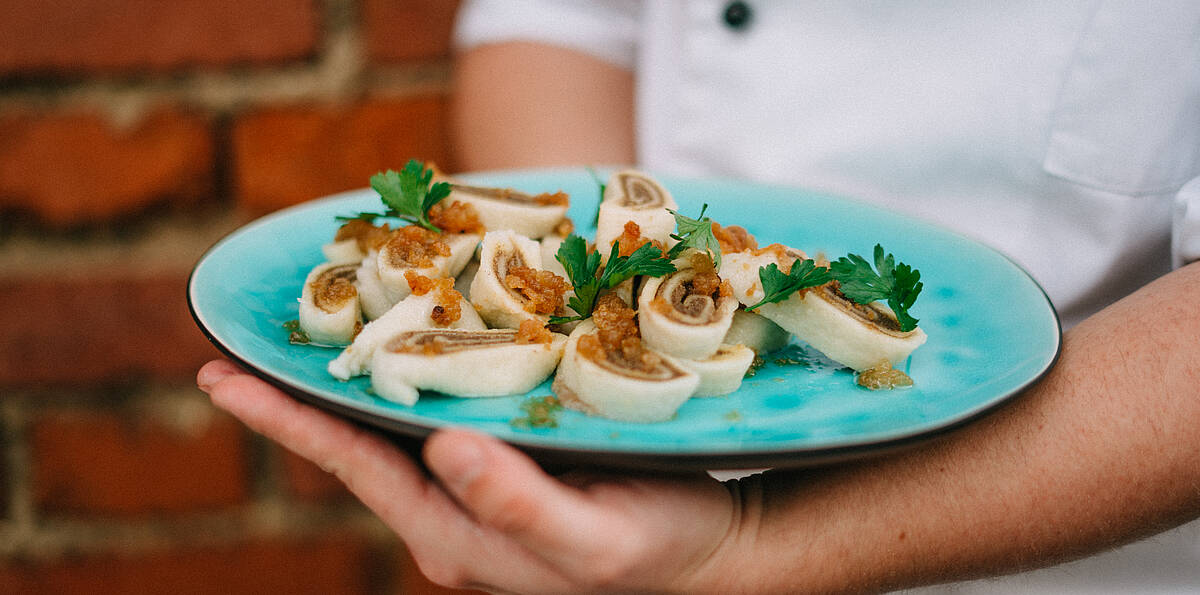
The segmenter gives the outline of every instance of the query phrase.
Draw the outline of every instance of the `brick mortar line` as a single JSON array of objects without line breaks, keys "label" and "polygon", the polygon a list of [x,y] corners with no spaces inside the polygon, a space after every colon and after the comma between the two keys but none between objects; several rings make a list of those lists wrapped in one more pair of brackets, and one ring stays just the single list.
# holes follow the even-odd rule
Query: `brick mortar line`
[{"label": "brick mortar line", "polygon": [[4,426],[6,442],[4,452],[7,478],[5,487],[8,491],[8,520],[0,527],[0,547],[6,548],[12,545],[27,543],[33,539],[36,533],[32,500],[31,483],[32,460],[28,438],[28,423],[29,415],[24,404],[19,399],[5,399],[0,406],[0,417]]},{"label": "brick mortar line", "polygon": [[[4,455],[10,471],[6,487],[9,491],[8,519],[0,524],[0,558],[27,557],[47,559],[70,554],[137,554],[183,547],[216,547],[260,539],[300,540],[340,532],[358,536],[380,546],[397,540],[378,518],[356,502],[319,503],[293,499],[283,495],[282,477],[277,477],[266,492],[252,492],[250,501],[211,512],[142,514],[131,517],[111,516],[88,517],[86,513],[40,514],[33,502],[32,485],[33,464],[30,449],[30,424],[36,411],[87,409],[118,410],[132,416],[154,418],[159,424],[187,434],[207,424],[217,412],[187,384],[156,384],[133,389],[129,395],[109,398],[107,406],[72,394],[47,402],[43,393],[31,392],[9,395],[0,404],[0,421],[5,427]],[[273,456],[276,473],[281,474],[277,455]]]},{"label": "brick mortar line", "polygon": [[[399,541],[374,515],[355,505],[313,505],[294,502],[279,506],[280,510],[264,513],[264,505],[257,503],[228,512],[154,518],[85,520],[56,517],[20,526],[0,528],[0,557],[45,560],[71,555],[136,555],[191,548],[198,549],[231,546],[251,541],[299,541],[337,534],[357,536],[379,546]],[[263,522],[263,515],[286,517],[287,523]]]},{"label": "brick mortar line", "polygon": [[147,277],[162,273],[187,272],[211,246],[246,222],[248,218],[230,209],[219,212],[204,215],[172,214],[147,223],[145,229],[129,237],[101,237],[82,239],[21,233],[0,241],[0,278],[48,278],[52,276],[76,276],[91,278],[117,270],[126,276]]}]

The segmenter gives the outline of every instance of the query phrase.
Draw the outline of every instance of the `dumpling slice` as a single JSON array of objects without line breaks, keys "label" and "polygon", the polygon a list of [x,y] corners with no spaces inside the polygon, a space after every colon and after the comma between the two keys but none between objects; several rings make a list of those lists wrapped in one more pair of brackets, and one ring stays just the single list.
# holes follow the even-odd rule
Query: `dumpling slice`
[{"label": "dumpling slice", "polygon": [[307,275],[302,291],[299,308],[299,325],[312,343],[323,345],[344,345],[349,344],[362,325],[358,292],[354,285],[356,264],[342,264],[326,263],[315,268]]},{"label": "dumpling slice", "polygon": [[[835,361],[857,371],[873,368],[885,362],[893,366],[900,364],[918,347],[926,341],[926,334],[919,328],[902,332],[893,312],[883,303],[858,304],[845,297],[832,282],[800,291],[779,303],[764,304],[755,310]],[[774,262],[782,272],[788,272],[797,258],[806,258],[802,252],[773,245],[763,250],[742,252],[725,256],[722,263],[722,277],[729,280],[737,298],[746,305],[753,305],[762,299],[764,292],[758,274],[758,268]]]},{"label": "dumpling slice", "polygon": [[637,336],[631,309],[613,295],[603,296],[592,318],[581,323],[569,336],[552,388],[564,405],[591,414],[621,421],[648,423],[668,420],[695,391],[700,381],[699,377],[673,358],[646,348]]},{"label": "dumpling slice", "polygon": [[453,279],[431,280],[410,272],[410,281],[414,286],[414,292],[399,302],[383,315],[365,325],[351,344],[329,363],[328,372],[335,377],[344,380],[370,372],[370,363],[375,351],[384,341],[403,331],[425,328],[460,328],[472,330],[484,330],[486,326],[472,307],[453,287]]},{"label": "dumpling slice", "polygon": [[526,330],[504,329],[475,330],[455,329],[428,329],[405,331],[392,336],[373,354],[371,383],[375,393],[385,399],[411,406],[417,401],[421,388],[461,397],[483,397],[522,394],[534,389],[548,378],[560,361],[568,337],[546,331],[533,322],[534,337],[527,336]]},{"label": "dumpling slice", "polygon": [[721,280],[714,269],[711,258],[705,253],[690,251],[675,261],[677,271],[661,277],[644,279],[638,299],[639,323],[642,338],[651,348],[676,357],[690,359],[706,359],[717,351],[729,329],[738,304],[728,283]]},{"label": "dumpling slice", "polygon": [[379,279],[389,293],[402,299],[411,292],[406,275],[410,271],[426,277],[436,278],[457,276],[471,259],[482,234],[470,233],[438,233],[415,225],[411,225],[395,230],[379,250],[377,261]]},{"label": "dumpling slice", "polygon": [[791,334],[769,319],[759,314],[741,309],[734,312],[730,326],[723,341],[724,344],[742,344],[759,354],[768,353],[782,349],[787,346],[790,341]]},{"label": "dumpling slice", "polygon": [[670,235],[675,231],[675,218],[667,209],[675,210],[679,207],[669,192],[655,180],[646,174],[635,170],[625,170],[614,173],[608,180],[599,210],[595,240],[596,246],[605,248],[600,250],[603,259],[608,257],[607,247],[626,233],[626,223],[634,222],[642,237],[667,247],[671,242]]},{"label": "dumpling slice", "polygon": [[721,345],[709,358],[690,360],[680,359],[679,364],[697,374],[700,380],[693,396],[700,397],[727,395],[739,389],[747,371],[754,361],[755,353],[748,347],[740,345]]},{"label": "dumpling slice", "polygon": [[360,297],[361,307],[364,317],[368,320],[374,320],[381,317],[395,305],[402,297],[398,291],[394,291],[385,286],[380,278],[378,260],[378,251],[372,249],[364,258],[356,270],[355,284]]},{"label": "dumpling slice", "polygon": [[529,238],[541,238],[552,234],[564,221],[569,205],[569,196],[563,192],[547,193],[532,195],[512,189],[473,186],[454,182],[451,186],[452,190],[449,199],[471,205],[477,213],[482,224],[489,230],[509,230]]},{"label": "dumpling slice", "polygon": [[551,315],[563,310],[565,294],[570,286],[562,277],[542,269],[542,258],[539,243],[509,230],[488,231],[484,238],[479,260],[480,265],[470,287],[471,302],[488,325],[494,328],[519,328],[523,321],[532,320],[544,326]]},{"label": "dumpling slice", "polygon": [[387,223],[377,226],[365,219],[356,218],[348,221],[339,227],[332,242],[322,245],[323,254],[328,262],[338,264],[361,262],[371,250],[378,250],[387,239],[391,232]]}]

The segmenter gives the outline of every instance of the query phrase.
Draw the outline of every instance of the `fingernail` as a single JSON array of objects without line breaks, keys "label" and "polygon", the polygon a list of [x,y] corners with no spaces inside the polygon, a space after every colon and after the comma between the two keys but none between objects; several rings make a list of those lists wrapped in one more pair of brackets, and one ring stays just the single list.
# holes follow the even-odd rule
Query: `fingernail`
[{"label": "fingernail", "polygon": [[461,435],[457,439],[439,449],[443,453],[433,461],[435,469],[444,484],[454,492],[461,493],[481,474],[484,468],[484,454],[477,441],[473,437]]},{"label": "fingernail", "polygon": [[206,393],[211,392],[211,387],[225,378],[231,375],[233,371],[217,366],[205,366],[199,370],[197,377],[197,383],[199,388]]}]

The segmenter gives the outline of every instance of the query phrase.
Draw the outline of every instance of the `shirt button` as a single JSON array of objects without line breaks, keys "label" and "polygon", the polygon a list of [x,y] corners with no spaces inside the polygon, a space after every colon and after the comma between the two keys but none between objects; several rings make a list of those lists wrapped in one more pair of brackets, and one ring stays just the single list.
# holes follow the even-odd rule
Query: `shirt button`
[{"label": "shirt button", "polygon": [[723,13],[723,19],[726,25],[732,29],[736,30],[740,30],[747,27],[753,15],[751,8],[747,3],[739,0],[735,0],[727,4]]}]

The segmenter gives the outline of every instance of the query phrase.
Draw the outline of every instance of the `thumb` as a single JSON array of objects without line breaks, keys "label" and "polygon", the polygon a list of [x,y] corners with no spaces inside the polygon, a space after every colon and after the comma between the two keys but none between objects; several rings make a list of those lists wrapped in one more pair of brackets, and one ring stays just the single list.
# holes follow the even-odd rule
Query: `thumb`
[{"label": "thumb", "polygon": [[425,456],[428,467],[462,506],[482,524],[504,534],[538,554],[551,559],[568,552],[578,555],[585,543],[578,536],[599,536],[604,529],[597,506],[582,491],[564,484],[547,474],[529,457],[496,438],[461,429],[445,429],[435,433],[426,441]]}]

